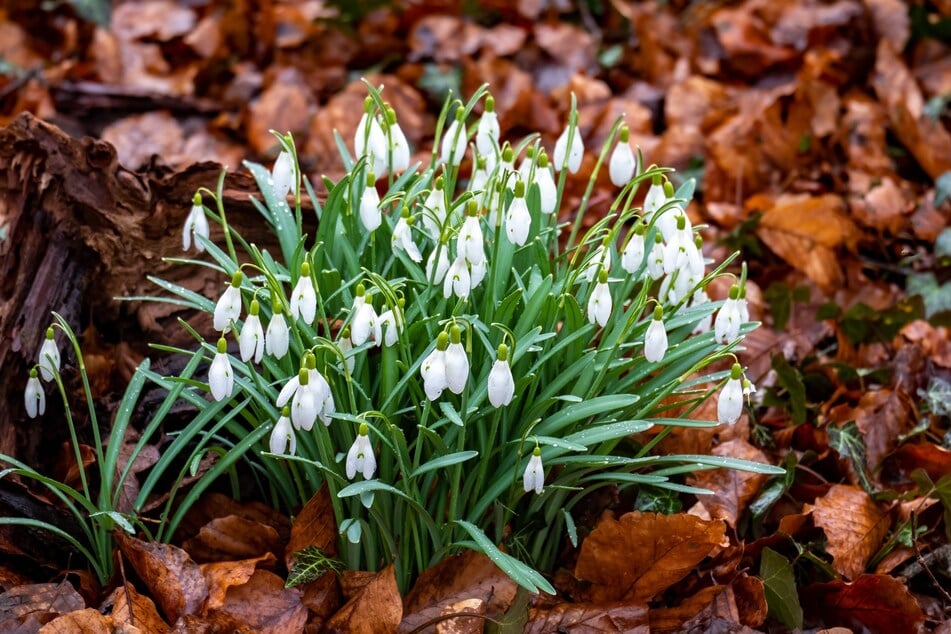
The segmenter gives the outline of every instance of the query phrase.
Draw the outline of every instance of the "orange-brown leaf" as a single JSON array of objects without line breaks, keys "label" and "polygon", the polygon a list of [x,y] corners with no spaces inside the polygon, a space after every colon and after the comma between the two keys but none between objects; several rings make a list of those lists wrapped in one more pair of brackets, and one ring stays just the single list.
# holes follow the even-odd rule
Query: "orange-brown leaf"
[{"label": "orange-brown leaf", "polygon": [[208,586],[208,598],[205,609],[210,610],[218,609],[224,604],[227,593],[231,587],[246,584],[257,569],[259,563],[274,564],[275,558],[272,554],[268,553],[259,557],[250,559],[201,564],[200,568]]},{"label": "orange-brown leaf", "polygon": [[592,582],[585,599],[595,602],[606,602],[624,600],[639,602],[649,600],[689,574],[691,570],[720,544],[725,534],[725,525],[721,520],[706,521],[688,514],[665,515],[653,513],[631,512],[618,519],[608,518],[602,520],[582,544],[575,572],[576,578]]},{"label": "orange-brown leaf", "polygon": [[329,557],[337,556],[338,537],[329,490],[324,484],[319,491],[312,496],[297,515],[291,527],[290,539],[285,550],[285,562],[289,568],[293,564],[294,553],[310,546],[316,546]]},{"label": "orange-brown leaf", "polygon": [[279,634],[302,631],[309,615],[307,609],[301,602],[301,591],[297,588],[285,588],[283,580],[274,573],[264,570],[256,570],[245,583],[230,587],[220,610],[250,625],[255,632]]},{"label": "orange-brown leaf", "polygon": [[257,557],[271,553],[277,554],[283,551],[281,540],[276,529],[271,526],[235,515],[231,515],[213,519],[200,529],[198,535],[183,544],[183,548],[197,561],[203,562],[218,561],[227,561]]},{"label": "orange-brown leaf", "polygon": [[648,634],[650,630],[647,606],[622,602],[599,604],[573,603],[560,603],[548,608],[540,609],[534,608],[529,610],[529,619],[524,631],[529,634],[542,634],[565,631],[582,633],[611,632],[619,632]]},{"label": "orange-brown leaf", "polygon": [[139,593],[131,583],[127,583],[117,588],[113,593],[113,601],[112,620],[118,626],[128,626],[137,627],[140,631],[158,634],[163,634],[169,631],[169,627],[158,613],[155,603],[149,598]]},{"label": "orange-brown leaf", "polygon": [[[708,471],[701,471],[689,479],[690,485],[712,490],[714,495],[702,496],[698,499],[708,511],[712,518],[725,520],[730,526],[735,526],[738,518],[769,477],[765,475],[730,469],[716,469]],[[764,453],[743,439],[737,438],[718,445],[711,450],[712,455],[744,459],[767,464],[768,458]]]},{"label": "orange-brown leaf", "polygon": [[833,558],[833,568],[847,579],[854,579],[863,573],[870,558],[875,553],[887,534],[891,523],[889,514],[880,509],[867,493],[856,487],[838,484],[833,486],[825,496],[816,499],[815,505],[805,505],[806,512],[811,508],[815,525],[823,529],[827,538],[826,549]]},{"label": "orange-brown leaf", "polygon": [[804,609],[808,617],[827,626],[840,625],[855,629],[858,624],[864,625],[863,631],[882,632],[916,632],[925,618],[917,602],[902,582],[888,575],[861,575],[852,584],[840,581],[812,584],[800,590]]},{"label": "orange-brown leaf", "polygon": [[356,634],[371,634],[396,631],[402,618],[403,610],[402,602],[396,582],[394,565],[390,563],[388,567],[377,573],[326,623],[326,630],[330,632],[344,632]]},{"label": "orange-brown leaf", "polygon": [[113,630],[113,618],[101,614],[97,609],[88,608],[65,614],[54,619],[43,626],[38,630],[39,634],[99,634]]}]

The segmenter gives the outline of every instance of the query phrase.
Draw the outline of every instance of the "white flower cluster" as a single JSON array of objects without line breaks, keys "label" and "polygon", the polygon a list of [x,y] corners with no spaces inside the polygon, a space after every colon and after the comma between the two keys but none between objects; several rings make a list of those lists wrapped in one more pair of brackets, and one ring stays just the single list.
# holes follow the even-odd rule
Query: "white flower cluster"
[{"label": "white flower cluster", "polygon": [[39,377],[46,382],[52,381],[55,375],[59,374],[61,363],[61,357],[55,342],[55,332],[53,326],[46,329],[44,340],[38,354],[37,366],[31,368],[24,395],[24,402],[27,413],[30,418],[34,418],[45,413],[46,405],[45,392]]}]

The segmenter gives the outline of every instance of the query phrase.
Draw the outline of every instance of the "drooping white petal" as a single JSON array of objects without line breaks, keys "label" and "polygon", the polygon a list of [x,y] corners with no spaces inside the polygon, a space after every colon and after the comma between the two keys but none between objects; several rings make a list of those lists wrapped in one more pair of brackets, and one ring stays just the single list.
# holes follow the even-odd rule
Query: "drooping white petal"
[{"label": "drooping white petal", "polygon": [[376,461],[373,452],[372,446],[367,435],[358,434],[348,453],[345,464],[347,478],[352,480],[359,471],[367,480],[371,479],[376,469]]},{"label": "drooping white petal", "polygon": [[750,321],[748,305],[745,295],[744,297],[737,298],[736,303],[738,318],[740,324],[746,323]]},{"label": "drooping white petal", "polygon": [[530,492],[534,490],[536,494],[542,494],[544,485],[544,470],[541,456],[533,454],[526,467],[523,477],[523,487],[525,492]]},{"label": "drooping white petal", "polygon": [[446,299],[453,294],[462,299],[468,298],[471,288],[471,277],[465,257],[460,254],[455,259],[448,270],[443,283],[443,294]]},{"label": "drooping white petal", "polygon": [[351,352],[353,350],[353,346],[350,337],[341,337],[337,344],[339,349],[345,355],[345,362],[348,372],[352,374],[355,366],[355,359]]},{"label": "drooping white petal", "polygon": [[424,389],[429,400],[434,401],[440,397],[443,391],[448,385],[446,373],[445,351],[434,349],[422,362],[420,368],[420,372],[424,382]]},{"label": "drooping white petal", "polygon": [[427,196],[423,204],[422,218],[423,226],[426,231],[434,241],[438,241],[444,224],[446,223],[447,215],[445,203],[445,196],[443,191],[434,187]]},{"label": "drooping white petal", "polygon": [[295,427],[307,431],[311,430],[318,416],[320,404],[317,400],[314,390],[308,382],[308,385],[301,385],[294,394],[291,404],[291,419]]},{"label": "drooping white petal", "polygon": [[665,194],[663,185],[659,183],[657,184],[652,184],[646,193],[643,207],[644,217],[648,222],[652,222],[652,216],[665,204],[667,199]]},{"label": "drooping white petal", "polygon": [[265,351],[276,358],[281,359],[287,353],[289,346],[289,330],[285,319],[283,313],[278,313],[273,315],[267,329],[265,340]]},{"label": "drooping white petal", "polygon": [[290,418],[282,415],[275,424],[269,439],[269,451],[274,454],[292,456],[296,454],[296,436]]},{"label": "drooping white petal", "polygon": [[505,228],[506,234],[510,242],[519,246],[523,246],[527,239],[530,230],[531,222],[531,218],[525,198],[517,195],[512,200],[505,218]]},{"label": "drooping white petal", "polygon": [[38,354],[38,360],[40,376],[47,382],[53,380],[54,374],[59,372],[61,365],[61,356],[54,339],[45,338]]},{"label": "drooping white petal", "polygon": [[286,383],[280,392],[276,401],[276,407],[281,408],[288,403],[288,402],[300,387],[300,380],[298,375],[295,375]]},{"label": "drooping white petal", "polygon": [[441,144],[441,162],[457,165],[461,162],[465,153],[467,140],[465,128],[460,126],[460,122],[454,119],[447,128],[443,136]]},{"label": "drooping white petal", "polygon": [[580,131],[576,126],[573,132],[570,149],[568,146],[569,133],[571,132],[571,126],[567,126],[557,140],[554,148],[553,157],[553,165],[556,170],[561,170],[565,164],[567,154],[567,168],[572,175],[577,172],[580,168],[583,156],[584,146]]},{"label": "drooping white petal", "polygon": [[187,251],[190,248],[193,235],[195,238],[195,248],[199,251],[204,251],[205,247],[197,238],[197,236],[202,236],[207,239],[210,235],[209,225],[202,205],[193,205],[191,208],[183,229],[183,250]]},{"label": "drooping white petal", "polygon": [[239,337],[239,348],[241,359],[246,362],[253,357],[255,363],[260,363],[263,357],[264,351],[265,336],[259,316],[251,314],[247,316]]},{"label": "drooping white petal", "polygon": [[488,397],[491,404],[497,408],[508,405],[511,402],[514,395],[514,381],[508,361],[496,360],[493,365],[488,378]]},{"label": "drooping white petal", "polygon": [[[701,334],[709,331],[712,327],[713,317],[712,313],[709,313],[699,321],[692,332],[692,334]],[[701,305],[710,301],[708,294],[704,288],[700,288],[695,291],[691,300],[690,308]]]},{"label": "drooping white petal", "polygon": [[461,394],[464,389],[468,379],[469,373],[469,362],[462,343],[451,343],[445,352],[446,374],[447,386],[454,394]]},{"label": "drooping white petal", "polygon": [[662,242],[655,242],[652,247],[648,255],[647,264],[648,273],[652,279],[657,280],[661,278],[664,274],[664,247]]},{"label": "drooping white petal", "polygon": [[652,319],[645,334],[644,353],[645,358],[651,362],[658,362],[662,360],[665,355],[668,345],[667,335],[665,327],[662,320],[656,319]]},{"label": "drooping white petal", "polygon": [[393,231],[391,239],[393,250],[404,250],[413,262],[421,262],[423,258],[419,249],[413,239],[411,228],[405,217],[400,217]]},{"label": "drooping white petal", "polygon": [[497,151],[498,143],[500,136],[500,128],[497,113],[494,111],[487,111],[483,113],[478,124],[475,140],[477,149],[481,155],[486,155],[493,154]]},{"label": "drooping white petal", "polygon": [[272,167],[272,179],[274,192],[277,199],[284,200],[293,187],[295,179],[295,172],[293,158],[287,151],[281,151],[274,163]]},{"label": "drooping white petal", "polygon": [[317,405],[318,417],[325,426],[329,426],[332,420],[332,416],[335,411],[335,404],[331,388],[325,377],[320,372],[315,369],[310,369],[308,372],[310,387]]},{"label": "drooping white petal", "polygon": [[27,414],[30,418],[34,418],[45,413],[46,402],[45,393],[39,379],[35,376],[31,376],[27,382],[24,394],[24,402]]},{"label": "drooping white petal", "polygon": [[732,424],[736,423],[742,413],[743,401],[743,392],[741,380],[730,378],[718,396],[717,403],[717,417],[720,424]]},{"label": "drooping white petal", "polygon": [[715,340],[719,343],[724,344],[728,343],[734,340],[738,337],[741,323],[741,314],[736,299],[728,298],[721,307],[716,316],[714,323]]},{"label": "drooping white petal", "polygon": [[544,214],[550,214],[555,212],[557,200],[557,188],[550,167],[544,168],[536,167],[534,182],[539,187],[540,201],[540,211]]},{"label": "drooping white petal", "polygon": [[634,233],[628,241],[622,253],[621,262],[622,268],[630,274],[635,273],[640,267],[644,260],[645,248],[645,240],[643,234]]},{"label": "drooping white petal", "polygon": [[378,317],[371,303],[361,302],[359,306],[355,306],[354,316],[351,323],[351,338],[354,345],[357,346],[363,345],[369,339],[371,334],[374,334],[374,342],[378,345],[381,343],[380,338],[375,336],[379,330]]},{"label": "drooping white petal", "polygon": [[607,323],[613,308],[612,297],[607,283],[598,282],[595,286],[589,298],[587,306],[588,319],[590,323],[597,323],[600,327],[604,327]]},{"label": "drooping white petal", "polygon": [[392,144],[392,154],[391,159],[394,172],[402,172],[409,168],[410,160],[410,149],[405,135],[398,123],[394,123],[389,127]]},{"label": "drooping white petal", "polygon": [[470,263],[481,263],[485,256],[483,232],[481,226],[478,216],[467,216],[459,232],[457,246],[460,251]]},{"label": "drooping white petal", "polygon": [[603,245],[597,248],[590,258],[583,274],[585,280],[589,282],[593,281],[598,273],[602,270],[610,272],[612,263],[610,250],[606,249]]},{"label": "drooping white petal", "polygon": [[229,357],[227,353],[216,353],[209,370],[209,386],[213,396],[217,402],[231,396],[234,385],[234,379]]},{"label": "drooping white petal", "polygon": [[427,280],[432,280],[434,284],[441,284],[450,266],[448,251],[448,246],[445,244],[437,244],[436,248],[430,253],[425,266]]},{"label": "drooping white petal", "polygon": [[231,327],[231,324],[239,319],[241,307],[241,297],[239,288],[229,284],[215,306],[213,317],[213,325],[216,330],[223,331]]},{"label": "drooping white petal", "polygon": [[629,143],[619,141],[616,146],[611,156],[609,166],[609,172],[610,178],[613,184],[618,187],[623,187],[630,181],[634,174],[636,166],[636,160]]},{"label": "drooping white petal", "polygon": [[362,223],[367,232],[374,232],[382,223],[382,215],[379,208],[380,200],[376,187],[373,185],[368,185],[364,191],[360,201],[359,214]]},{"label": "drooping white petal", "polygon": [[477,264],[469,262],[470,266],[470,289],[476,289],[478,286],[485,277],[487,270],[488,261],[483,252],[483,255],[480,262]]},{"label": "drooping white petal", "polygon": [[395,345],[398,340],[401,328],[393,310],[387,310],[380,314],[378,320],[383,338],[383,344],[388,347]]},{"label": "drooping white petal", "polygon": [[316,316],[317,302],[316,291],[314,287],[313,282],[309,275],[302,275],[298,280],[292,292],[290,300],[290,314],[295,319],[302,318],[305,323],[312,324]]}]

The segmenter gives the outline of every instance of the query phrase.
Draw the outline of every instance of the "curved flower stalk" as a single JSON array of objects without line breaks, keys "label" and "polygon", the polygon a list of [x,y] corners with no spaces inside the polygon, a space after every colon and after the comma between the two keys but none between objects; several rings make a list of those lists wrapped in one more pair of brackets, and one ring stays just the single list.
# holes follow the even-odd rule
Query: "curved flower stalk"
[{"label": "curved flower stalk", "polygon": [[196,250],[200,252],[205,250],[204,244],[197,238],[200,236],[206,239],[210,239],[210,230],[209,226],[202,202],[202,197],[200,193],[196,193],[193,198],[193,204],[186,219],[183,229],[183,250],[186,251],[190,248],[193,238]]},{"label": "curved flower stalk", "polygon": [[610,239],[606,238],[601,244],[592,254],[584,271],[583,276],[586,281],[592,282],[601,271],[611,272],[612,260],[610,250],[608,246]]}]

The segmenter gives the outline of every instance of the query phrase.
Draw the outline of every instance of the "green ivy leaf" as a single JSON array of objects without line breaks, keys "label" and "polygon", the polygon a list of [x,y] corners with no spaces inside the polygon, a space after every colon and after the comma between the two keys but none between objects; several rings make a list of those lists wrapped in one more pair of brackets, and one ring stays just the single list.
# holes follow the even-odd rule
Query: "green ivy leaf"
[{"label": "green ivy leaf", "polygon": [[799,425],[806,422],[806,395],[805,386],[801,372],[789,364],[782,354],[772,356],[772,368],[776,371],[779,385],[787,390],[789,397],[789,403],[794,424]]},{"label": "green ivy leaf", "polygon": [[343,567],[342,562],[327,556],[318,546],[309,546],[301,550],[294,552],[294,559],[285,584],[286,588],[295,587],[315,580],[328,571],[340,571]]},{"label": "green ivy leaf", "polygon": [[794,630],[801,630],[803,626],[803,612],[799,599],[792,566],[786,558],[769,548],[763,548],[760,570],[760,577],[764,583],[765,595],[770,615],[777,619],[787,627]]},{"label": "green ivy leaf", "polygon": [[871,495],[876,492],[868,474],[866,463],[866,457],[867,453],[864,439],[855,422],[851,421],[840,427],[832,425],[828,427],[829,444],[841,457],[849,460],[856,474],[863,489]]}]

